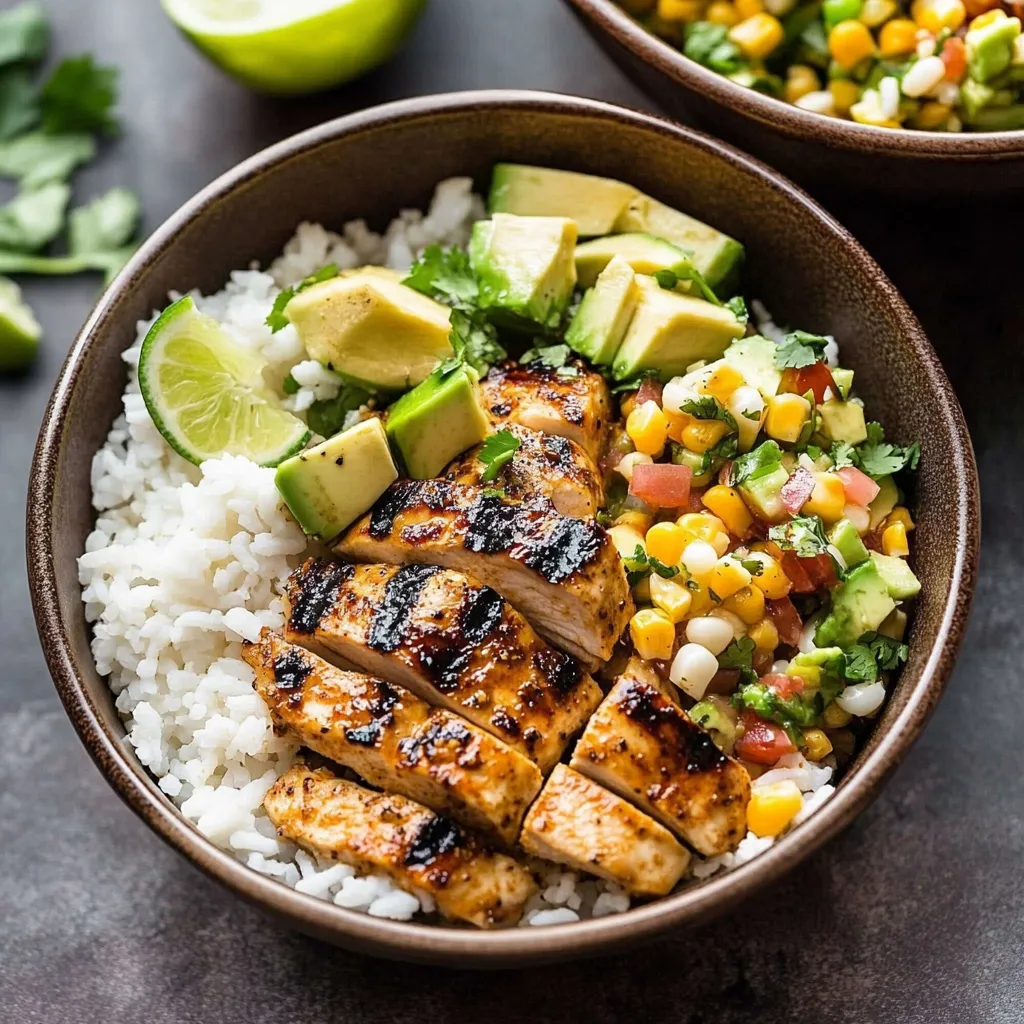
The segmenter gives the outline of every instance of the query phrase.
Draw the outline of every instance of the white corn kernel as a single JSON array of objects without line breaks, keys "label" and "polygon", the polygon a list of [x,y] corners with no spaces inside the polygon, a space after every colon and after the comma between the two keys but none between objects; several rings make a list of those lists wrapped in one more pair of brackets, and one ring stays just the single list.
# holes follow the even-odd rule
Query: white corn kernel
[{"label": "white corn kernel", "polygon": [[720,532],[715,534],[710,543],[715,550],[717,555],[722,558],[728,550],[730,541],[726,533]]},{"label": "white corn kernel", "polygon": [[664,385],[662,396],[662,408],[666,411],[679,414],[684,404],[696,400],[700,397],[696,390],[696,385],[691,381],[681,376],[673,378]]},{"label": "white corn kernel", "polygon": [[831,116],[835,114],[835,103],[831,92],[826,90],[810,92],[796,100],[794,105],[806,110],[816,113]]},{"label": "white corn kernel", "polygon": [[708,616],[689,620],[686,627],[686,636],[690,644],[698,644],[715,655],[720,654],[734,640],[734,632],[731,624],[720,618]]},{"label": "white corn kernel", "polygon": [[719,668],[717,658],[703,646],[689,642],[679,650],[671,664],[669,674],[670,680],[689,696],[697,701],[702,700],[707,687]]},{"label": "white corn kernel", "polygon": [[733,639],[739,639],[747,634],[748,627],[739,616],[728,610],[723,608],[716,608],[709,612],[709,617],[717,618],[726,623],[732,631]]},{"label": "white corn kernel", "polygon": [[921,30],[922,37],[918,41],[916,47],[916,54],[919,58],[923,59],[933,55],[935,50],[935,39],[931,34]]},{"label": "white corn kernel", "polygon": [[835,701],[848,714],[861,717],[869,715],[877,711],[884,701],[885,697],[885,686],[880,680],[872,683],[863,683],[847,686]]},{"label": "white corn kernel", "polygon": [[914,63],[902,78],[902,90],[905,96],[916,98],[923,96],[941,83],[945,74],[945,65],[939,56],[932,55],[923,58]]},{"label": "white corn kernel", "polygon": [[900,85],[899,80],[892,76],[888,76],[880,80],[878,87],[880,107],[884,118],[895,120],[899,112],[900,92]]},{"label": "white corn kernel", "polygon": [[[960,96],[960,88],[955,82],[949,81],[942,81],[934,91],[936,100],[946,106],[954,107],[959,102]],[[1024,33],[1018,38],[1024,39]]]},{"label": "white corn kernel", "polygon": [[650,455],[646,455],[638,452],[632,452],[625,455],[620,461],[616,467],[617,471],[629,482],[631,479],[634,467],[639,464],[653,464],[653,459]]},{"label": "white corn kernel", "polygon": [[765,404],[763,397],[757,388],[747,385],[743,385],[735,390],[729,397],[726,407],[736,421],[738,430],[738,447],[741,452],[749,451],[757,437],[764,416]]},{"label": "white corn kernel", "polygon": [[705,541],[697,540],[687,545],[682,554],[682,563],[691,576],[702,576],[710,572],[717,564],[719,556],[713,546]]}]

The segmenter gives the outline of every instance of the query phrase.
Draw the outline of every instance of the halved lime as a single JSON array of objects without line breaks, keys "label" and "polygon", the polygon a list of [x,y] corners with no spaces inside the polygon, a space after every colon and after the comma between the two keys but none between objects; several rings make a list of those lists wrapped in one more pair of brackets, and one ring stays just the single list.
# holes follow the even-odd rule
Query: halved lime
[{"label": "halved lime", "polygon": [[390,57],[412,28],[428,0],[161,0],[167,14],[201,51],[231,75],[258,91],[281,95],[310,93],[336,86],[373,68]]},{"label": "halved lime", "polygon": [[42,329],[29,306],[22,301],[20,289],[12,280],[0,277],[0,370],[18,370],[27,367],[34,359],[42,333]]},{"label": "halved lime", "polygon": [[198,466],[206,459],[228,454],[241,455],[263,466],[274,466],[303,448],[311,435],[305,423],[281,407],[280,402],[263,380],[264,360],[230,338],[217,321],[198,312],[188,295],[169,306],[150,329],[142,345],[139,364],[139,383],[148,411],[161,434],[178,453]]}]

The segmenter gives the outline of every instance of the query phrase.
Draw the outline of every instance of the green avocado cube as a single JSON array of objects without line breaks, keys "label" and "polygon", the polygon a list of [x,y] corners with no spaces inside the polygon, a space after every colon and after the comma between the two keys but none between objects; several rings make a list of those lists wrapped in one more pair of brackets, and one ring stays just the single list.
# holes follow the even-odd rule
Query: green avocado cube
[{"label": "green avocado cube", "polygon": [[868,438],[863,406],[855,402],[830,399],[822,403],[818,409],[821,419],[821,428],[826,437],[836,442],[846,442],[852,445],[860,444]]},{"label": "green avocado cube", "polygon": [[477,373],[470,367],[463,364],[446,372],[440,368],[417,387],[401,397],[388,410],[386,432],[410,476],[415,479],[427,479],[437,476],[451,460],[484,439],[490,429],[490,422],[479,401]]},{"label": "green avocado cube", "polygon": [[367,512],[398,475],[380,419],[373,417],[363,421],[320,444],[282,462],[275,472],[275,483],[289,509],[304,531],[326,543],[338,535],[357,518]]},{"label": "green avocado cube", "polygon": [[473,227],[469,247],[470,261],[479,285],[479,305],[489,310],[507,327],[528,332],[558,328],[577,281],[574,256],[578,228],[573,220],[561,217],[524,217],[496,212],[490,220],[477,222]]},{"label": "green avocado cube", "polygon": [[896,606],[887,586],[873,560],[868,560],[851,571],[846,580],[836,585],[831,592],[831,610],[818,626],[813,639],[817,647],[846,647],[855,643],[863,633],[876,630]]},{"label": "green avocado cube", "polygon": [[608,365],[612,363],[636,309],[639,293],[635,272],[623,256],[615,256],[602,271],[593,287],[587,291],[566,332],[565,344],[597,365]]},{"label": "green avocado cube", "polygon": [[777,345],[769,339],[756,335],[733,342],[725,352],[722,358],[741,373],[747,385],[757,388],[766,399],[776,395],[781,381],[782,373],[776,365],[776,355]]},{"label": "green avocado cube", "polygon": [[890,596],[896,600],[903,600],[915,597],[920,593],[921,585],[915,574],[910,568],[905,559],[893,556],[889,556],[876,552],[871,552],[870,556],[879,574],[887,586]]},{"label": "green avocado cube", "polygon": [[781,490],[790,477],[788,471],[780,464],[768,473],[742,481],[738,486],[742,496],[755,515],[767,522],[778,522],[786,518],[788,514],[782,501]]},{"label": "green avocado cube", "polygon": [[579,284],[584,287],[592,285],[614,257],[618,256],[625,259],[637,274],[652,275],[659,271],[677,268],[692,269],[692,263],[688,254],[677,246],[661,238],[645,233],[629,233],[598,238],[578,244],[575,251],[576,270]]},{"label": "green avocado cube", "polygon": [[831,370],[833,379],[840,392],[840,397],[844,400],[848,399],[851,391],[854,377],[854,371],[850,369],[838,367]]},{"label": "green avocado cube", "polygon": [[965,38],[969,77],[977,82],[986,83],[1000,74],[1008,68],[1014,56],[1014,42],[1021,32],[1021,19],[1014,17],[1006,17],[999,20],[993,21],[981,28],[968,31]]},{"label": "green avocado cube", "polygon": [[895,507],[899,499],[899,491],[891,475],[875,480],[880,489],[878,494],[871,502],[868,507],[870,513],[869,530],[876,530]]},{"label": "green avocado cube", "polygon": [[828,535],[829,542],[837,549],[848,569],[854,567],[867,560],[869,556],[869,552],[852,522],[847,519],[840,519],[831,529]]}]

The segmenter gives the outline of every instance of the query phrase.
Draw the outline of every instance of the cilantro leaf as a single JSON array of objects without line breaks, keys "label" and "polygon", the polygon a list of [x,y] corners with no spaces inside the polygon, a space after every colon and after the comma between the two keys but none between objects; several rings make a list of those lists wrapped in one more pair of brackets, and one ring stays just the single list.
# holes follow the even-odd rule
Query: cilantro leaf
[{"label": "cilantro leaf", "polygon": [[486,438],[479,451],[478,458],[486,466],[481,476],[482,481],[489,483],[495,480],[502,469],[513,457],[522,442],[510,430],[500,430]]},{"label": "cilantro leaf", "polygon": [[0,140],[7,140],[15,137],[34,127],[40,119],[40,111],[36,89],[27,70],[20,67],[9,67],[0,71]]},{"label": "cilantro leaf", "polygon": [[708,395],[682,403],[680,410],[698,419],[707,420],[720,420],[726,423],[734,433],[738,430],[735,418],[711,396]]},{"label": "cilantro leaf", "polygon": [[631,378],[613,385],[611,388],[611,393],[616,394],[637,391],[645,380],[659,377],[658,370],[649,369],[643,371]]},{"label": "cilantro leaf", "polygon": [[755,480],[770,473],[781,463],[782,451],[779,445],[773,440],[768,440],[749,452],[736,458],[732,465],[730,473],[730,485],[735,486],[747,480]]},{"label": "cilantro leaf", "polygon": [[326,265],[304,279],[296,285],[287,287],[281,290],[275,298],[272,309],[265,319],[266,326],[270,327],[272,333],[276,333],[288,326],[290,322],[284,311],[288,304],[296,295],[312,286],[337,276],[339,269],[336,264],[332,263]]},{"label": "cilantro leaf", "polygon": [[113,113],[117,95],[116,86],[118,71],[115,67],[98,66],[90,54],[63,59],[43,86],[40,95],[42,122],[45,131],[52,133],[97,131],[108,134],[117,134],[118,123]]},{"label": "cilantro leaf", "polygon": [[686,30],[683,52],[686,56],[711,69],[723,74],[730,74],[740,70],[747,65],[738,46],[729,39],[727,26],[706,21],[698,21],[689,25]]},{"label": "cilantro leaf", "polygon": [[497,333],[493,326],[485,320],[470,315],[453,307],[451,315],[451,325],[450,340],[457,357],[470,365],[482,376],[490,366],[505,359],[508,355],[497,339]]},{"label": "cilantro leaf", "polygon": [[402,283],[407,286],[451,307],[467,312],[475,308],[479,297],[479,288],[466,251],[456,245],[444,251],[439,245],[430,245],[413,265]]},{"label": "cilantro leaf", "polygon": [[45,14],[37,2],[23,3],[0,14],[0,65],[37,62],[44,56],[49,42],[49,25]]},{"label": "cilantro leaf", "polygon": [[862,635],[858,640],[858,644],[866,644],[876,659],[880,669],[890,671],[896,669],[907,660],[909,653],[908,645],[899,641],[876,632],[870,632]]},{"label": "cilantro leaf", "polygon": [[744,683],[756,683],[758,679],[757,675],[752,666],[752,661],[755,650],[755,643],[748,636],[733,640],[718,656],[719,668],[727,669],[734,668],[740,670]]},{"label": "cilantro leaf", "polygon": [[495,487],[488,487],[482,489],[483,496],[501,499],[505,498],[505,491],[503,488]]},{"label": "cilantro leaf", "polygon": [[131,192],[122,188],[114,188],[87,204],[72,210],[69,219],[69,251],[74,254],[109,252],[118,249],[128,243],[135,231],[140,215],[139,199]]},{"label": "cilantro leaf", "polygon": [[794,368],[798,369],[810,366],[821,359],[829,339],[798,330],[785,335],[782,342],[778,344],[775,354],[775,364],[778,369]]},{"label": "cilantro leaf", "polygon": [[811,557],[824,553],[827,549],[827,540],[825,536],[822,520],[816,516],[797,516],[785,523],[771,527],[769,531],[769,539],[783,548],[793,550],[800,558]]},{"label": "cilantro leaf", "polygon": [[722,306],[722,302],[708,284],[705,278],[691,263],[681,263],[671,268],[656,270],[653,275],[660,287],[666,290],[674,290],[682,279],[693,282],[704,298],[716,305]]},{"label": "cilantro leaf", "polygon": [[724,306],[732,312],[741,324],[747,324],[749,321],[749,314],[745,300],[742,296],[737,295],[725,302]]},{"label": "cilantro leaf", "polygon": [[57,236],[64,224],[65,212],[70,195],[70,188],[64,183],[52,183],[34,191],[21,191],[12,200],[0,207],[0,248],[22,252],[36,252]]},{"label": "cilantro leaf", "polygon": [[749,559],[740,559],[740,565],[753,577],[757,577],[762,575],[764,571],[764,564],[758,559],[751,558]]},{"label": "cilantro leaf", "polygon": [[31,190],[51,182],[67,180],[74,168],[90,161],[96,154],[96,144],[89,134],[50,135],[42,132],[31,132],[5,142],[0,142],[0,174],[19,180],[22,187]]},{"label": "cilantro leaf", "polygon": [[282,383],[282,390],[284,394],[290,396],[295,394],[300,390],[300,386],[290,372],[284,379]]},{"label": "cilantro leaf", "polygon": [[907,447],[884,442],[884,434],[880,424],[873,422],[868,424],[868,439],[857,448],[857,459],[863,472],[876,479],[896,473],[903,469],[916,470],[920,456],[920,447],[917,441]]},{"label": "cilantro leaf", "polygon": [[344,428],[345,420],[349,413],[366,404],[371,396],[366,390],[353,385],[344,384],[334,399],[324,399],[313,402],[307,411],[306,417],[309,428],[323,437],[328,438],[336,434]]},{"label": "cilantro leaf", "polygon": [[847,442],[833,442],[829,454],[835,468],[838,469],[856,465],[857,456],[855,448]]},{"label": "cilantro leaf", "polygon": [[661,578],[670,579],[678,575],[681,571],[679,566],[671,565],[667,565],[655,557],[648,555],[647,557],[651,570]]},{"label": "cilantro leaf", "polygon": [[554,369],[564,368],[573,356],[572,350],[566,344],[553,344],[555,345],[537,346],[527,351],[520,357],[519,362],[523,365],[539,366]]},{"label": "cilantro leaf", "polygon": [[843,669],[843,674],[846,680],[854,683],[867,682],[874,682],[878,677],[878,665],[870,648],[864,644],[858,643],[845,649],[843,653],[844,660]]},{"label": "cilantro leaf", "polygon": [[647,554],[641,544],[637,544],[632,555],[623,558],[623,563],[626,570],[628,585],[632,588],[650,575],[651,569]]}]

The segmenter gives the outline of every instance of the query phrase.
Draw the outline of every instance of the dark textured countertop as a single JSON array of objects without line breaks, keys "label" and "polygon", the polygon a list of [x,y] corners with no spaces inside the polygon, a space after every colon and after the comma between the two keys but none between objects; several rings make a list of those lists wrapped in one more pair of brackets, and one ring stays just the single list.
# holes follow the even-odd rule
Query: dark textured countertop
[{"label": "dark textured countertop", "polygon": [[[1019,239],[1024,236],[1022,203],[934,205],[915,211],[859,197],[834,211],[878,258],[925,323],[962,399],[977,449],[983,485],[985,526],[980,585],[965,650],[945,698],[927,732],[876,803],[849,831],[781,883],[724,921],[620,958],[497,976],[401,966],[345,954],[280,929],[205,878],[163,844],[118,801],[82,750],[55,696],[36,641],[26,588],[21,528],[25,482],[37,426],[63,355],[97,293],[95,280],[31,281],[26,289],[47,330],[43,356],[28,379],[0,382],[0,665],[0,1021],[75,1024],[285,1024],[339,1020],[350,1022],[666,1021],[682,1024],[890,1022],[1024,1022],[1024,799],[1021,786],[1024,559],[1021,552],[1024,469],[1020,454],[1024,316]],[[60,54],[89,50],[122,68],[124,134],[77,182],[82,196],[117,183],[140,190],[150,229],[215,175],[270,142],[330,116],[388,99],[460,88],[533,87],[586,94],[643,108],[651,106],[612,68],[555,0],[435,0],[407,49],[391,66],[328,98],[285,102],[256,99],[209,67],[177,37],[153,0],[49,0]]]}]

